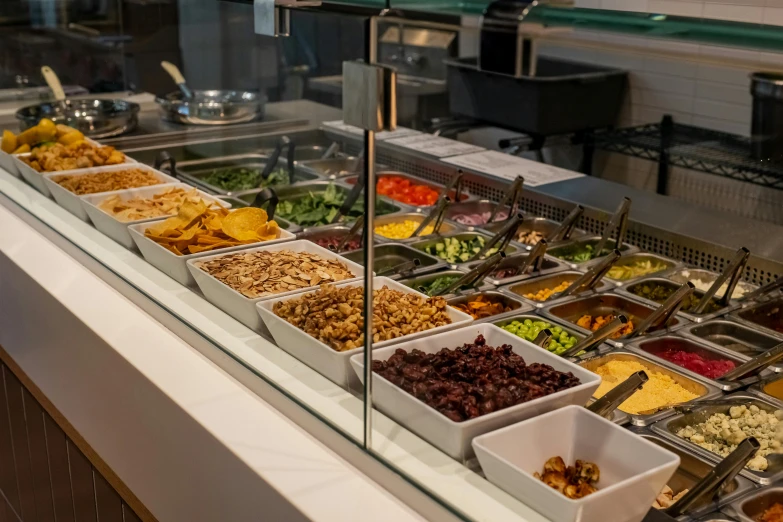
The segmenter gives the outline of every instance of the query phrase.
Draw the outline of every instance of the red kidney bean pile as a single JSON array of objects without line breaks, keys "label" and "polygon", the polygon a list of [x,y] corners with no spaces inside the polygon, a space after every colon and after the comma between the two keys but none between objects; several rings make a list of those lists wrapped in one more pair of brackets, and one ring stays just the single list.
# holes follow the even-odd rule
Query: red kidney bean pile
[{"label": "red kidney bean pile", "polygon": [[483,336],[479,335],[474,342],[455,349],[444,348],[431,355],[415,349],[408,353],[399,348],[387,361],[373,360],[373,370],[394,384],[442,413],[455,422],[464,421],[579,385],[581,381],[571,373],[560,372],[548,365],[537,363],[527,364],[522,357],[514,353],[510,344],[497,347],[487,346]]}]

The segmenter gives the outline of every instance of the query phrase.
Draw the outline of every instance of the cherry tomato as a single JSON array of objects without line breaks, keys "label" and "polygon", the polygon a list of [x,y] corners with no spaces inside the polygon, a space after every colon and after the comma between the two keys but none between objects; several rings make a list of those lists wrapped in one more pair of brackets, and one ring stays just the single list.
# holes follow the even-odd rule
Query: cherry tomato
[{"label": "cherry tomato", "polygon": [[398,176],[383,176],[377,183],[376,187],[379,194],[382,194],[401,202],[417,206],[430,206],[435,204],[439,196],[439,192],[426,185],[416,184],[405,178]]}]

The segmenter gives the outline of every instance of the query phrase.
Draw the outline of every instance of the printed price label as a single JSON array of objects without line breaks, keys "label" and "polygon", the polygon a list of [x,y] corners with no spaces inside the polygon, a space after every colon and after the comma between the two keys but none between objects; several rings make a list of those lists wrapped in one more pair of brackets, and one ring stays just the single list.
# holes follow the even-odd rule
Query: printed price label
[{"label": "printed price label", "polygon": [[403,147],[440,158],[459,155],[469,154],[486,150],[482,147],[453,140],[437,136],[422,134],[422,135],[391,139],[387,142]]},{"label": "printed price label", "polygon": [[514,180],[520,175],[524,177],[526,186],[533,187],[572,179],[584,176],[583,174],[519,157],[506,154],[496,151],[486,151],[477,153],[445,158],[444,162],[467,168],[490,175],[510,180]]}]

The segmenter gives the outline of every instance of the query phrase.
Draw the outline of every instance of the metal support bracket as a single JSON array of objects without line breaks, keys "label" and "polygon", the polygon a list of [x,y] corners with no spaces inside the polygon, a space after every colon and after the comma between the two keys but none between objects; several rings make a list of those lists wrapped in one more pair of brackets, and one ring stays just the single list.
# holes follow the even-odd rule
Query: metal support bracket
[{"label": "metal support bracket", "polygon": [[363,171],[364,183],[364,226],[363,230],[364,246],[364,303],[363,307],[364,323],[363,327],[364,341],[364,448],[372,450],[372,415],[373,411],[372,390],[373,301],[374,231],[376,188],[375,163],[376,159],[375,132],[396,130],[396,73],[393,69],[375,64],[377,60],[377,17],[371,17],[368,21],[366,39],[368,44],[366,62],[343,62],[343,123],[364,129]]},{"label": "metal support bracket", "polygon": [[343,119],[346,124],[355,126],[369,131],[378,132],[386,130],[391,131],[396,129],[396,71],[389,67],[356,61],[343,63]]},{"label": "metal support bracket", "polygon": [[290,9],[304,7],[316,7],[321,5],[321,0],[254,0],[254,31],[256,34],[276,37],[281,36],[290,36]]}]

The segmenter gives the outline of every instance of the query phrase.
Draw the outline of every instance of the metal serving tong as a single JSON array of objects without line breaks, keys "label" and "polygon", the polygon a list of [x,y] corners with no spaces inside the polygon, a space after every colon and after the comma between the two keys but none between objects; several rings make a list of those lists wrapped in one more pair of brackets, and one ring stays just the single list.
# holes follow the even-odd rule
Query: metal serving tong
[{"label": "metal serving tong", "polygon": [[719,463],[703,478],[699,481],[681,498],[674,504],[663,511],[668,515],[675,518],[687,513],[689,509],[702,504],[705,500],[712,499],[722,486],[733,479],[755,455],[761,445],[755,437],[748,437],[739,444],[736,449]]},{"label": "metal serving tong", "polygon": [[645,371],[638,371],[631,375],[624,381],[610,390],[600,398],[587,406],[587,409],[600,416],[607,418],[613,413],[615,409],[632,395],[648,381],[648,377]]},{"label": "metal serving tong", "polygon": [[433,235],[438,233],[443,222],[446,210],[451,202],[451,200],[448,196],[448,190],[446,190],[439,198],[435,206],[420,224],[410,237],[418,237],[434,219],[433,231]]},{"label": "metal serving tong", "polygon": [[457,174],[453,176],[445,187],[441,194],[442,195],[449,196],[452,190],[454,190],[454,196],[453,201],[458,203],[461,201],[461,197],[463,186],[463,181],[464,173],[462,169],[458,169]]},{"label": "metal serving tong", "polygon": [[553,334],[550,329],[545,329],[541,331],[532,342],[536,346],[546,349],[549,343],[553,336]]},{"label": "metal serving tong", "polygon": [[321,156],[322,160],[331,158],[337,156],[335,155],[339,152],[340,146],[337,142],[332,142],[332,143]]},{"label": "metal serving tong", "polygon": [[719,378],[720,381],[733,382],[756,373],[762,370],[768,366],[782,359],[783,359],[783,342],[774,347],[752,358],[748,361],[736,367]]},{"label": "metal serving tong", "polygon": [[274,217],[276,209],[279,199],[275,191],[271,188],[265,188],[257,193],[252,203],[250,203],[249,207],[261,208],[264,204],[268,202],[266,212],[268,216],[268,220],[272,220]]},{"label": "metal serving tong", "polygon": [[588,352],[594,350],[603,342],[616,332],[625,326],[628,322],[628,318],[621,314],[598,330],[592,333],[580,341],[570,348],[560,354],[561,357],[572,357],[583,351]]},{"label": "metal serving tong", "polygon": [[750,252],[747,248],[743,247],[736,252],[735,256],[703,296],[696,307],[691,312],[695,314],[702,314],[708,304],[713,298],[722,285],[729,279],[726,291],[722,297],[717,302],[723,307],[728,305],[735,288],[747,264]]},{"label": "metal serving tong", "polygon": [[447,287],[434,295],[438,296],[447,295],[454,292],[458,289],[464,286],[475,287],[479,285],[484,279],[506,256],[504,252],[500,251],[491,256],[486,260],[472,269]]},{"label": "metal serving tong", "polygon": [[532,267],[531,272],[540,271],[542,263],[543,263],[548,246],[547,240],[543,239],[536,244],[519,267],[519,275],[524,275]]},{"label": "metal serving tong", "polygon": [[256,184],[259,187],[264,180],[268,179],[273,170],[275,170],[283,148],[287,146],[289,147],[289,156],[291,160],[289,168],[293,167],[293,145],[288,137],[282,136],[278,141],[264,168],[257,179]]},{"label": "metal serving tong", "polygon": [[366,184],[366,176],[358,176],[355,184],[346,197],[346,198],[331,222],[333,224],[339,222],[343,215],[347,215],[360,196],[364,189]]},{"label": "metal serving tong", "polygon": [[545,238],[550,242],[564,241],[569,239],[575,227],[577,221],[581,216],[584,210],[583,205],[576,205],[568,215],[556,229],[555,229]]},{"label": "metal serving tong", "polygon": [[160,170],[166,172],[175,178],[179,179],[179,174],[176,167],[176,160],[166,151],[161,151],[156,158],[153,165],[155,169]]},{"label": "metal serving tong", "polygon": [[599,256],[604,249],[609,238],[612,232],[616,229],[617,233],[615,244],[616,250],[621,250],[627,230],[628,217],[632,201],[629,197],[625,197],[607,225],[604,229],[601,238],[597,244],[594,253],[595,257]]},{"label": "metal serving tong", "polygon": [[504,251],[513,238],[516,234],[517,229],[523,218],[522,214],[518,214],[507,221],[501,229],[496,234],[486,241],[484,245],[470,260],[480,259],[497,244],[500,243],[498,247],[498,251]]},{"label": "metal serving tong", "polygon": [[594,265],[582,275],[571,283],[571,285],[561,292],[552,295],[549,299],[566,297],[575,294],[580,293],[594,289],[608,272],[615,263],[621,256],[619,250],[615,249],[598,263]]},{"label": "metal serving tong", "polygon": [[663,303],[646,318],[637,327],[627,338],[637,337],[645,333],[652,328],[661,325],[666,325],[676,314],[680,309],[684,300],[695,291],[695,286],[689,281],[684,284],[677,290]]},{"label": "metal serving tong", "polygon": [[330,244],[330,249],[337,253],[339,253],[343,251],[346,245],[351,238],[360,233],[363,227],[363,222],[364,214],[360,214],[362,215],[358,216],[346,235],[339,242],[335,248]]},{"label": "metal serving tong", "polygon": [[747,301],[753,300],[763,296],[770,293],[775,290],[783,287],[783,277],[778,278],[778,279],[760,287],[752,292],[746,294],[740,298],[740,300]]},{"label": "metal serving tong", "polygon": [[396,265],[389,266],[377,272],[375,276],[382,276],[391,277],[397,275],[406,273],[415,269],[420,266],[421,262],[418,258],[416,258],[409,260],[405,261]]},{"label": "metal serving tong", "polygon": [[510,199],[509,211],[507,219],[510,219],[512,215],[516,212],[516,208],[521,197],[524,181],[524,176],[518,176],[506,192],[503,198],[496,204],[492,210],[489,218],[487,221],[488,224],[494,222],[496,215],[506,204]]}]

